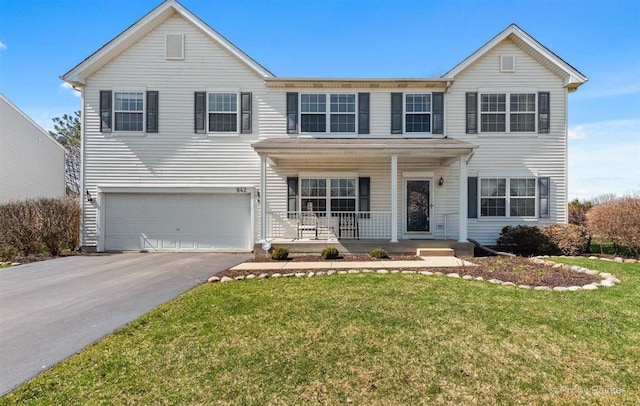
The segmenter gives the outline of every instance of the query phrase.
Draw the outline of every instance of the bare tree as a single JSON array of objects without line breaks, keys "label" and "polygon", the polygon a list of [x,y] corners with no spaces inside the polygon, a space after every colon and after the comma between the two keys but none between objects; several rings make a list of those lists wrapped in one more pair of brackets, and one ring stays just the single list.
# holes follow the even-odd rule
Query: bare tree
[{"label": "bare tree", "polygon": [[53,118],[55,131],[49,133],[63,145],[64,145],[67,151],[65,155],[65,171],[66,191],[67,195],[77,197],[80,193],[81,159],[81,140],[80,111],[76,111],[73,115],[64,114],[62,117],[57,117]]}]

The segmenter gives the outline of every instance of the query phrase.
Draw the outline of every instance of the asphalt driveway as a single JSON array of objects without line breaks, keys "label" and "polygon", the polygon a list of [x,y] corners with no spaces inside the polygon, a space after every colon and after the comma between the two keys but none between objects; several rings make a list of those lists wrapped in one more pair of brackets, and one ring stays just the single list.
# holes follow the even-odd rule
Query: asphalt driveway
[{"label": "asphalt driveway", "polygon": [[17,386],[165,302],[206,281],[208,277],[251,258],[249,254],[177,253],[124,253],[70,257],[0,269],[0,395],[4,395]]}]

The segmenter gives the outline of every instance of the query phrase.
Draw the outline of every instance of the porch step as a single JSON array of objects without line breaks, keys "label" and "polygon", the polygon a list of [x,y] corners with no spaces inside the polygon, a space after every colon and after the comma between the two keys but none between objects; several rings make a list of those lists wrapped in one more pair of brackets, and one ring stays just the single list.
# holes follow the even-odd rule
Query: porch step
[{"label": "porch step", "polygon": [[454,249],[450,248],[418,248],[416,251],[416,256],[423,257],[437,257],[454,256]]}]

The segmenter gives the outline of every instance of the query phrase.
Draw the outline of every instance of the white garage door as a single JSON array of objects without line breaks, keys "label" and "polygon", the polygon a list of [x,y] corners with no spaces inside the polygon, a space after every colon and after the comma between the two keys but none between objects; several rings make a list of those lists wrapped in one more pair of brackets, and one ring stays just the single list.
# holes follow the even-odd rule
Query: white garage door
[{"label": "white garage door", "polygon": [[166,194],[144,193],[105,193],[105,214],[104,219],[105,231],[105,250],[162,250],[166,251],[213,250],[224,251],[251,250],[251,219],[250,194]]}]

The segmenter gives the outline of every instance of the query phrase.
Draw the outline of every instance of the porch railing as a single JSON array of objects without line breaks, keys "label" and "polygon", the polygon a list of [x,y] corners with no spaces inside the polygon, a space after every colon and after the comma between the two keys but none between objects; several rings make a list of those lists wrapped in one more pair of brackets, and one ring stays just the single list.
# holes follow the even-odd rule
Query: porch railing
[{"label": "porch railing", "polygon": [[391,239],[391,212],[286,212],[272,211],[266,213],[266,238],[317,239],[329,240],[334,239]]}]

